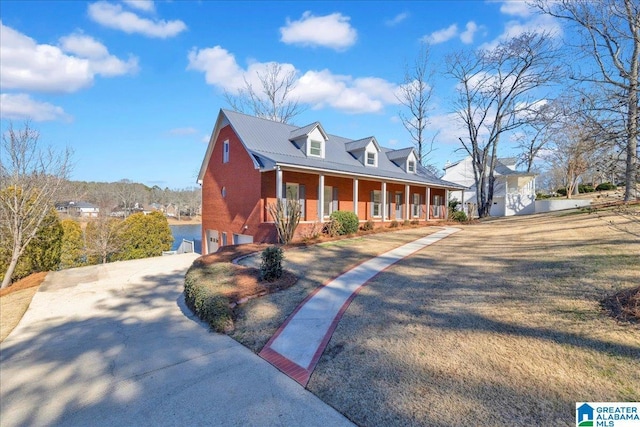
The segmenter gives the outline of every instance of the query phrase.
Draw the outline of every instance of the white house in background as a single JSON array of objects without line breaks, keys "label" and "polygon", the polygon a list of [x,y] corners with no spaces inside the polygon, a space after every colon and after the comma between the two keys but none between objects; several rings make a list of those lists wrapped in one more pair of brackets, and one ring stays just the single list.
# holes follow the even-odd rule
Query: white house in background
[{"label": "white house in background", "polygon": [[[535,181],[535,174],[516,171],[516,158],[498,158],[494,174],[496,179],[494,189],[493,204],[489,214],[494,217],[530,214],[535,213],[535,200],[536,196]],[[472,216],[477,216],[477,203],[475,182],[471,155],[455,163],[449,163],[445,166],[443,180],[466,186],[468,191],[450,191],[450,201],[455,199],[461,202],[466,214]]]},{"label": "white house in background", "polygon": [[72,201],[67,202],[61,202],[55,204],[56,210],[60,213],[67,214],[73,216],[88,218],[93,218],[98,217],[99,213],[99,207],[90,203],[81,201],[76,202]]}]

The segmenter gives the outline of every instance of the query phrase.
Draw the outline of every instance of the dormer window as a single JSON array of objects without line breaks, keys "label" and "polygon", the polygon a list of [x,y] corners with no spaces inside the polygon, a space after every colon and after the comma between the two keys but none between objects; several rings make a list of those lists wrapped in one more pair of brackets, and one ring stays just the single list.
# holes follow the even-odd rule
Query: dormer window
[{"label": "dormer window", "polygon": [[375,167],[376,165],[376,153],[374,152],[366,152],[366,165]]},{"label": "dormer window", "polygon": [[416,164],[415,160],[408,160],[407,165],[407,172],[411,173],[415,173],[416,165]]},{"label": "dormer window", "polygon": [[322,141],[314,140],[309,140],[309,150],[308,155],[318,157],[322,157],[322,149],[323,143]]}]

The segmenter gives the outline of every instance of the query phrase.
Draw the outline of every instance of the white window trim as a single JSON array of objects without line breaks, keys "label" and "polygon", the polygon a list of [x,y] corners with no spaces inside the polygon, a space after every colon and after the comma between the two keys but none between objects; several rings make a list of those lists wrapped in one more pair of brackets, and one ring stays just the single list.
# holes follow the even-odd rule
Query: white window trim
[{"label": "white window trim", "polygon": [[[373,190],[373,200],[371,200],[372,206],[372,210],[371,214],[373,218],[381,218],[382,216],[382,192],[379,190]],[[377,216],[374,212],[375,212],[375,208],[376,204],[378,207],[378,212]],[[380,196],[378,198],[378,202],[375,201],[375,197],[376,193]]]},{"label": "white window trim", "polygon": [[230,147],[228,139],[223,142],[223,163],[228,163],[229,161],[229,155]]},{"label": "white window trim", "polygon": [[[420,194],[418,193],[413,193],[412,198],[412,210],[411,214],[413,218],[421,217],[420,216],[420,206],[421,208],[420,199]],[[419,203],[414,203],[416,202],[416,197],[418,202]]]},{"label": "white window trim", "polygon": [[[314,140],[310,139],[308,140],[307,149],[307,155],[313,157],[324,158],[325,150],[325,145],[324,141],[318,140]],[[320,154],[313,154],[311,151],[311,147],[312,143],[316,143],[320,144]]]},{"label": "white window trim", "polygon": [[[377,167],[378,165],[378,157],[376,152],[366,151],[365,152],[365,166],[370,167]],[[373,164],[370,164],[369,161],[369,156],[370,154],[373,155]]]},{"label": "white window trim", "polygon": [[[411,159],[408,159],[407,162],[407,173],[415,173],[416,171],[416,161]],[[413,170],[411,170],[411,166],[413,163]]]}]

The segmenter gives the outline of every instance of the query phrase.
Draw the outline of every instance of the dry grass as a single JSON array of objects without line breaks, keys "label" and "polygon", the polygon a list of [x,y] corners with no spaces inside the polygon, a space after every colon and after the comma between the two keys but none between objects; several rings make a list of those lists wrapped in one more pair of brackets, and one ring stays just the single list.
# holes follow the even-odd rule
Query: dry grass
[{"label": "dry grass", "polygon": [[354,300],[342,319],[310,380],[307,388],[360,425],[569,425],[574,423],[575,401],[636,401],[640,399],[640,330],[633,324],[616,322],[603,311],[599,302],[608,295],[637,285],[640,274],[640,225],[637,206],[624,212],[614,209],[592,213],[562,213],[496,220],[474,225],[405,260],[376,277]]},{"label": "dry grass", "polygon": [[42,272],[33,274],[12,284],[10,287],[0,290],[0,342],[6,338],[17,325],[29,306],[30,302],[37,291],[40,285],[45,279],[47,272]]},{"label": "dry grass", "polygon": [[[236,308],[234,313],[235,321],[235,329],[229,335],[254,351],[258,353],[288,316],[313,290],[356,265],[374,256],[439,230],[432,227],[420,227],[418,228],[399,228],[393,233],[378,233],[360,237],[333,240],[309,246],[302,245],[285,248],[283,267],[294,274],[299,278],[297,284],[283,292],[273,293],[261,298],[252,300]],[[246,265],[256,265],[256,260],[245,260]]]}]

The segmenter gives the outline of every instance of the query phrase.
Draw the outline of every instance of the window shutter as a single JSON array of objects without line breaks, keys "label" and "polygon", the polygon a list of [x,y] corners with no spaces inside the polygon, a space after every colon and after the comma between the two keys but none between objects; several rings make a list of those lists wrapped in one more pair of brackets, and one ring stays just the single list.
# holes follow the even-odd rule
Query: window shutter
[{"label": "window shutter", "polygon": [[301,220],[305,220],[305,203],[306,195],[305,186],[301,184],[299,186],[299,200],[301,211]]},{"label": "window shutter", "polygon": [[370,218],[374,216],[374,206],[373,208],[374,202],[374,193],[372,190],[370,193],[369,212],[369,216]]},{"label": "window shutter", "polygon": [[286,188],[286,183],[283,182],[282,185],[282,199],[285,204],[287,199]]},{"label": "window shutter", "polygon": [[332,197],[333,195],[332,206],[332,211],[337,211],[338,209],[338,189],[337,187],[333,187],[333,192]]}]

